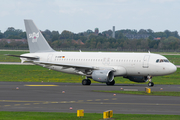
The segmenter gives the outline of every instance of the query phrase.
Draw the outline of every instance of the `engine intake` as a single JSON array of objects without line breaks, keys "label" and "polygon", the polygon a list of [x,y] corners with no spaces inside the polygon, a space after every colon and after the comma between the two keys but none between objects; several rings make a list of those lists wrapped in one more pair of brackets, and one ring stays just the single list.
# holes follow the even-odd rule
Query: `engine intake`
[{"label": "engine intake", "polygon": [[112,82],[114,78],[114,74],[113,71],[109,70],[94,70],[92,74],[92,79],[99,82]]}]

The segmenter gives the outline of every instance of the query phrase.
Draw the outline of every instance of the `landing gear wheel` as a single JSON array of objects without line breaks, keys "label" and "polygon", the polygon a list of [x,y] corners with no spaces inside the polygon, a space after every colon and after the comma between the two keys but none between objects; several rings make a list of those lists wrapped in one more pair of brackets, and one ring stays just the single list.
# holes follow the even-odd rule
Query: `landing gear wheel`
[{"label": "landing gear wheel", "polygon": [[87,79],[83,79],[82,81],[82,85],[90,85],[91,84],[91,80]]},{"label": "landing gear wheel", "polygon": [[154,85],[154,83],[153,82],[149,82],[148,85],[149,87],[153,87]]},{"label": "landing gear wheel", "polygon": [[114,85],[115,83],[114,79],[113,81],[109,82],[106,82],[106,85],[111,86],[109,85]]}]

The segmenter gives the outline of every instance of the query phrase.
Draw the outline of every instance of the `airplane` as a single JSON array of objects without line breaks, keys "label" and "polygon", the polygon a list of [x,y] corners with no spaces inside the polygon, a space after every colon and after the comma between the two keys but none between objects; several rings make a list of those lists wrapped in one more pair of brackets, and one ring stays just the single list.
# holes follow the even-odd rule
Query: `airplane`
[{"label": "airplane", "polygon": [[111,52],[62,52],[58,52],[52,49],[45,39],[40,31],[36,26],[32,20],[25,19],[24,21],[25,25],[28,43],[30,53],[23,54],[19,56],[15,55],[10,55],[8,56],[20,57],[21,63],[28,62],[53,70],[66,73],[80,75],[87,77],[82,80],[82,85],[91,85],[91,79],[98,82],[105,83],[108,85],[114,85],[115,83],[114,78],[121,76],[135,82],[145,82],[149,81],[148,86],[151,87],[155,85],[152,81],[152,77],[157,76],[161,76],[170,74],[174,73],[177,69],[175,65],[170,62],[167,58],[163,56],[158,54],[148,53],[139,53]]}]

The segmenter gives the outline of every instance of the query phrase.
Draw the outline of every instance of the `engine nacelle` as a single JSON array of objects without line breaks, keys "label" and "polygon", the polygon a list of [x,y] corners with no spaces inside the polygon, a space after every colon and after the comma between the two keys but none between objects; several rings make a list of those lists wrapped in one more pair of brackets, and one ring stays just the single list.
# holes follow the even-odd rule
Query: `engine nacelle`
[{"label": "engine nacelle", "polygon": [[147,82],[148,80],[147,76],[123,76],[123,78],[126,78],[130,80],[131,81],[140,83],[143,82]]},{"label": "engine nacelle", "polygon": [[94,70],[92,73],[92,79],[99,82],[112,82],[114,78],[114,74],[113,71],[109,70]]}]

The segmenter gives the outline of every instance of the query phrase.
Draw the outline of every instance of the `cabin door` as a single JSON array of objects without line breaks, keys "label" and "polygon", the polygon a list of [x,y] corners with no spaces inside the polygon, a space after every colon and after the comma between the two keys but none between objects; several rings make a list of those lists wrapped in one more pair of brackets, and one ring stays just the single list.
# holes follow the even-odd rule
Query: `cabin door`
[{"label": "cabin door", "polygon": [[148,68],[149,66],[149,60],[150,56],[149,55],[145,55],[147,56],[144,56],[143,63],[143,68]]}]

